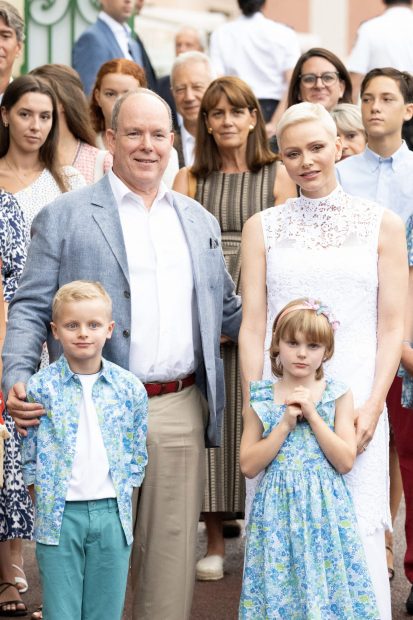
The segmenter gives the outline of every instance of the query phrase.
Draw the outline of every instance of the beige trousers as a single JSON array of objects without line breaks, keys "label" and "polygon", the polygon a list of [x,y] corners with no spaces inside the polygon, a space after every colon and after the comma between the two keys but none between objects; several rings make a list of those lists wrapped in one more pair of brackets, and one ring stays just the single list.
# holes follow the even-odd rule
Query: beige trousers
[{"label": "beige trousers", "polygon": [[197,528],[205,483],[204,460],[205,456],[204,429],[207,413],[206,402],[196,385],[179,392],[149,399],[148,434],[148,463],[143,484],[136,496],[137,500],[132,557],[133,620],[186,620],[190,617],[195,575]]}]

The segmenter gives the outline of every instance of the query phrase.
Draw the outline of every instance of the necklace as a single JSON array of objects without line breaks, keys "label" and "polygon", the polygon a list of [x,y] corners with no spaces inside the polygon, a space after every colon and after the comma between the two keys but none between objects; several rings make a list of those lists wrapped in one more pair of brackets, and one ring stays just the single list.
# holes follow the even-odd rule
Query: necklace
[{"label": "necklace", "polygon": [[12,167],[8,160],[7,156],[5,155],[4,160],[7,166],[12,173],[14,173],[23,189],[30,185],[32,181],[38,176],[38,173],[43,171],[43,168],[33,170],[27,175],[22,175],[27,178],[22,178],[17,171],[17,167]]}]

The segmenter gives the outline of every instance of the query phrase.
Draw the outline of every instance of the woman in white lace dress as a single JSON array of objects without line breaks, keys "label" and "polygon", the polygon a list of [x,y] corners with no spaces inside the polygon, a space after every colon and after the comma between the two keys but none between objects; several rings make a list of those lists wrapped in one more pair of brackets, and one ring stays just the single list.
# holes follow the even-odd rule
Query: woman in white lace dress
[{"label": "woman in white lace dress", "polygon": [[[340,157],[341,146],[332,118],[320,104],[302,103],[288,108],[281,120],[277,132],[282,157],[289,175],[302,188],[300,197],[253,216],[244,227],[242,246],[243,319],[239,341],[245,404],[249,401],[249,381],[271,377],[268,351],[273,320],[281,308],[293,299],[304,296],[320,299],[330,307],[341,322],[337,335],[335,357],[325,366],[329,375],[347,381],[355,396],[358,455],[354,468],[346,477],[353,497],[369,568],[376,593],[381,620],[391,620],[390,595],[384,547],[384,529],[390,523],[388,500],[388,429],[385,399],[400,357],[407,286],[406,249],[403,223],[393,213],[367,200],[348,196],[337,184],[334,165]],[[244,424],[248,425],[250,412],[247,405],[244,411]]]}]

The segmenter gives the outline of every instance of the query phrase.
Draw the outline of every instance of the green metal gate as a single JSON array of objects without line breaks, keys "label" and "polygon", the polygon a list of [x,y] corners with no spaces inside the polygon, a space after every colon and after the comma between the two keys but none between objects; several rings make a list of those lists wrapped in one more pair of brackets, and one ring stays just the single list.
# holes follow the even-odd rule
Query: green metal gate
[{"label": "green metal gate", "polygon": [[25,73],[37,66],[48,63],[56,63],[71,64],[71,51],[73,43],[87,26],[95,21],[99,10],[100,0],[25,0],[25,6],[24,10],[26,29],[26,38],[24,52],[24,61],[20,72]]}]

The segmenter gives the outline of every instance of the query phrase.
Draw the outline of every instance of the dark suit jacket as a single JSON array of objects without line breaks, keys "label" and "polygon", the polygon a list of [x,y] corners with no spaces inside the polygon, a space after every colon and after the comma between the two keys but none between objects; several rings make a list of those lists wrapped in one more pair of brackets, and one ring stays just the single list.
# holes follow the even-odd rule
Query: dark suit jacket
[{"label": "dark suit jacket", "polygon": [[185,167],[185,163],[182,142],[181,133],[179,129],[178,130],[174,130],[174,148],[176,149],[178,156],[178,164],[180,169],[184,167]]},{"label": "dark suit jacket", "polygon": [[167,75],[158,79],[158,93],[169,105],[171,109],[172,114],[173,124],[174,130],[178,130],[179,126],[177,118],[177,113],[174,99],[172,94],[171,87],[170,75]]},{"label": "dark suit jacket", "polygon": [[[75,44],[72,51],[72,66],[79,73],[86,93],[90,94],[95,81],[98,70],[103,63],[116,58],[123,58],[124,55],[112,31],[106,23],[99,18],[94,24],[84,31]],[[153,90],[157,90],[157,81],[155,73],[142,42],[135,33],[135,37],[142,51],[143,65],[148,83],[148,87]]]}]

